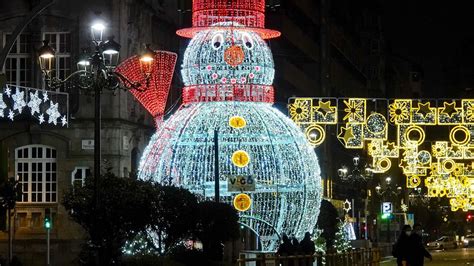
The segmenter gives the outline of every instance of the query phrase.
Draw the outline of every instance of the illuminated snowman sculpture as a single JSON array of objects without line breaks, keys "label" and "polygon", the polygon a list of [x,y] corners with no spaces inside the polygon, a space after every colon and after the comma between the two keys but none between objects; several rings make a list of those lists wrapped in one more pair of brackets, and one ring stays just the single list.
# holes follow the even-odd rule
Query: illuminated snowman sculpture
[{"label": "illuminated snowman sculpture", "polygon": [[[152,180],[162,184],[184,187],[197,195],[200,200],[214,200],[215,166],[214,134],[217,133],[220,186],[220,200],[230,204],[239,192],[229,191],[228,178],[234,176],[251,176],[256,182],[256,191],[243,191],[251,197],[252,203],[249,209],[239,213],[241,224],[256,234],[263,250],[274,250],[278,247],[280,235],[284,233],[301,238],[307,230],[312,232],[318,217],[321,197],[321,179],[317,156],[298,127],[285,115],[273,107],[273,91],[274,65],[271,51],[263,38],[277,37],[279,32],[265,29],[260,25],[264,8],[264,0],[247,1],[194,0],[193,24],[205,23],[210,26],[196,25],[192,28],[177,31],[179,35],[192,38],[185,52],[181,72],[185,86],[183,90],[183,104],[177,112],[160,124],[144,152],[140,165],[139,178],[147,180]],[[221,10],[232,9],[231,16],[211,16],[217,7]],[[261,19],[248,27],[250,10],[255,10],[255,17]],[[239,7],[247,16],[239,15]]]}]

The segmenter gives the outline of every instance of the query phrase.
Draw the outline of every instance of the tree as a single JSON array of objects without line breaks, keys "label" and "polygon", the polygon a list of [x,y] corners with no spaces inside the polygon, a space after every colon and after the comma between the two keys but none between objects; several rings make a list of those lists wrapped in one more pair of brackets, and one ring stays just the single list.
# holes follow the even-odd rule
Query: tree
[{"label": "tree", "polygon": [[8,237],[9,241],[8,250],[8,260],[11,261],[12,259],[12,246],[11,223],[11,211],[16,207],[16,202],[21,200],[22,192],[19,182],[12,177],[10,177],[2,182],[0,186],[0,199],[1,207],[2,211],[6,211],[7,213]]},{"label": "tree", "polygon": [[158,245],[158,252],[163,255],[168,253],[181,242],[184,240],[189,239],[196,228],[198,211],[198,206],[197,199],[194,194],[185,189],[172,186],[164,186],[156,184],[154,188],[152,196],[152,213],[149,228],[156,234]]},{"label": "tree", "polygon": [[337,253],[341,253],[345,252],[351,248],[351,245],[349,240],[348,239],[347,234],[344,227],[344,223],[342,222],[338,222],[337,227],[338,229],[335,235],[334,246],[336,250]]},{"label": "tree", "polygon": [[239,232],[238,215],[235,209],[231,206],[229,204],[208,201],[199,203],[198,208],[199,214],[197,224],[197,229],[195,233],[196,237],[202,242],[204,255],[209,259],[218,261],[222,260],[223,252],[223,246],[224,242],[235,239],[239,237]]},{"label": "tree", "polygon": [[89,245],[85,245],[83,249],[83,259],[86,264],[92,264],[92,259],[91,252],[96,250],[100,265],[109,265],[120,262],[122,252],[122,248],[127,240],[131,239],[139,232],[144,231],[150,220],[152,207],[150,197],[153,193],[153,186],[150,182],[146,182],[127,178],[119,178],[108,172],[99,178],[99,196],[98,205],[94,198],[94,181],[90,178],[86,178],[85,183],[83,187],[75,186],[66,193],[63,200],[63,204],[68,211],[71,218],[83,227],[87,232],[89,236]]},{"label": "tree", "polygon": [[335,234],[337,230],[338,213],[336,208],[332,204],[332,203],[328,201],[323,199],[321,202],[320,212],[317,223],[317,228],[323,230],[321,236],[325,238],[327,247],[328,248],[332,247],[334,242]]}]

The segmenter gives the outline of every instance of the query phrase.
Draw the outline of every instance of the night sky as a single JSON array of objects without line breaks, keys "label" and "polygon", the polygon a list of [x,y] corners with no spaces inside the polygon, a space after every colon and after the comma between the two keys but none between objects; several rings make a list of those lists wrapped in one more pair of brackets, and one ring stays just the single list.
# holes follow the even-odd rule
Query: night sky
[{"label": "night sky", "polygon": [[467,87],[474,88],[474,8],[474,2],[470,0],[440,1],[415,0],[382,0],[382,17],[384,32],[388,46],[392,53],[400,55],[420,64],[424,71],[424,80],[423,91],[424,97],[449,97],[474,96],[472,91],[467,94],[462,92]]}]

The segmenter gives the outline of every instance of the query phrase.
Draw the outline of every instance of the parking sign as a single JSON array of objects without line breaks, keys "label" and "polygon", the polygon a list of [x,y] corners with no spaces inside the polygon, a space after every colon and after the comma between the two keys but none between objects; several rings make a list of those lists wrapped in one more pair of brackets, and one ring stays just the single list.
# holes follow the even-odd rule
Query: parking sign
[{"label": "parking sign", "polygon": [[382,214],[391,214],[393,211],[393,207],[391,202],[383,202],[382,205]]}]

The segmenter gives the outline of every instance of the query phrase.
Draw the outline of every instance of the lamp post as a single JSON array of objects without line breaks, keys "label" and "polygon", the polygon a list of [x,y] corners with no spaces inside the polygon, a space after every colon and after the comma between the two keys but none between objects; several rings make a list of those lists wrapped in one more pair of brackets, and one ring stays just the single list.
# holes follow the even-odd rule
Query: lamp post
[{"label": "lamp post", "polygon": [[[352,200],[352,217],[355,218],[355,213],[356,205],[354,199],[362,188],[367,189],[367,181],[372,178],[374,174],[372,169],[368,163],[363,163],[360,156],[357,155],[352,158],[352,167],[350,168],[344,165],[343,165],[337,170],[338,176],[345,182],[349,182],[353,185],[351,187],[357,191],[354,196]],[[358,208],[357,219],[357,229],[358,235],[360,238],[362,234],[361,229],[361,215],[360,208]],[[364,215],[365,223],[367,226],[367,212],[368,196],[367,193],[364,202]],[[367,235],[367,230],[365,230],[365,235]]]},{"label": "lamp post", "polygon": [[[95,97],[94,116],[94,195],[95,209],[98,210],[99,202],[99,185],[101,157],[101,94],[104,89],[112,91],[119,89],[129,90],[134,89],[141,90],[141,84],[135,81],[130,80],[118,72],[114,71],[119,62],[120,44],[114,41],[113,36],[109,36],[107,40],[103,41],[104,32],[106,28],[104,24],[100,23],[96,23],[91,26],[91,33],[93,48],[93,53],[88,53],[85,48],[77,61],[77,70],[62,80],[54,77],[55,56],[55,52],[53,48],[49,46],[48,41],[44,41],[42,47],[38,49],[39,59],[39,64],[43,74],[47,87],[54,89],[58,88],[66,83],[71,83],[87,94],[91,94]],[[144,88],[148,87],[148,81],[152,73],[153,52],[147,44],[145,51],[140,58],[140,68],[147,84]]]},{"label": "lamp post", "polygon": [[[376,192],[383,201],[385,199],[390,201],[393,197],[397,197],[401,194],[402,190],[402,186],[394,185],[392,182],[392,178],[390,177],[386,177],[385,180],[385,185],[383,186],[379,184],[374,188]],[[387,221],[387,228],[386,232],[387,236],[387,242],[389,243],[391,242],[390,231],[390,226],[392,214],[390,213],[389,215],[385,216],[385,214],[382,214],[382,219],[386,219]]]}]

